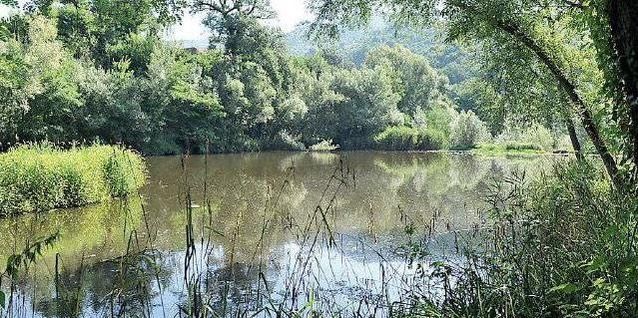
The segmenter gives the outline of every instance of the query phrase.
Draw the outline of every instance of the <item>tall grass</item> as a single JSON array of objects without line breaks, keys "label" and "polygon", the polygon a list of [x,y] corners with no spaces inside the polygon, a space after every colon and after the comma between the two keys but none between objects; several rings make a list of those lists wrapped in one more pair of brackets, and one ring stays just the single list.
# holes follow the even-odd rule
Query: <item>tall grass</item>
[{"label": "tall grass", "polygon": [[76,207],[101,202],[113,197],[124,197],[134,193],[145,183],[145,168],[142,158],[133,152],[116,146],[97,145],[88,147],[75,147],[68,150],[63,150],[49,144],[23,145],[0,156],[0,216],[4,216],[29,212],[42,212],[58,208]]},{"label": "tall grass", "polygon": [[465,250],[468,261],[463,264],[449,265],[443,276],[457,283],[447,288],[444,299],[430,301],[425,308],[437,307],[439,316],[452,317],[635,317],[638,312],[638,218],[638,198],[612,188],[601,170],[590,163],[571,163],[559,165],[551,176],[544,176],[530,182],[521,177],[512,178],[495,184],[490,193],[489,198],[494,225],[484,232],[485,238],[480,245]]}]

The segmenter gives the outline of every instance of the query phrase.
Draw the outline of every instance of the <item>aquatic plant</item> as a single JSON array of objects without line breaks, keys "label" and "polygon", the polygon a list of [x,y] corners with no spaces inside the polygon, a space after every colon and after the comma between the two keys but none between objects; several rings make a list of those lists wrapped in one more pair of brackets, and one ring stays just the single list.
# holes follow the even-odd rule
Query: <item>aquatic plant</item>
[{"label": "aquatic plant", "polygon": [[145,183],[145,167],[142,159],[138,154],[120,147],[99,145],[87,147],[73,147],[68,150],[63,150],[50,144],[43,143],[20,146],[0,156],[0,216],[4,216],[29,212],[42,212],[58,208],[76,207],[101,202],[113,197],[124,197],[134,193]]}]

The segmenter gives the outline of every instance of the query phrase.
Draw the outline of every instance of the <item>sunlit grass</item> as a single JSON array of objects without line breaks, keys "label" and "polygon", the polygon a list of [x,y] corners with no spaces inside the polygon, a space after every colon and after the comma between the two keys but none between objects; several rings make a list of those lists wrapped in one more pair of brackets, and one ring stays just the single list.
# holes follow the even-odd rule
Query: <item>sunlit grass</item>
[{"label": "sunlit grass", "polygon": [[142,157],[131,151],[115,146],[96,145],[88,147],[74,147],[68,150],[63,150],[49,144],[23,145],[0,156],[0,215],[9,215],[30,212],[42,212],[58,208],[76,207],[101,202],[113,197],[125,197],[133,193],[143,185],[146,179],[144,163]]},{"label": "sunlit grass", "polygon": [[536,146],[531,144],[515,143],[509,143],[505,144],[497,143],[483,143],[474,148],[472,152],[479,155],[492,156],[519,155],[532,155],[547,154],[552,153],[541,149]]}]

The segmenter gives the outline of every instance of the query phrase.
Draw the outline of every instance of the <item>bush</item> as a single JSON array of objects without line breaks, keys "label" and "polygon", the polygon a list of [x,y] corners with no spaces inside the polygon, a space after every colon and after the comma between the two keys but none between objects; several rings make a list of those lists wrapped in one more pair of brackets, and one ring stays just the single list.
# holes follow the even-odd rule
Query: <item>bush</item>
[{"label": "bush", "polygon": [[334,151],[339,149],[340,147],[339,145],[335,145],[333,144],[333,140],[322,140],[322,141],[308,148],[312,151],[319,152],[329,152]]},{"label": "bush", "polygon": [[432,150],[449,149],[450,139],[449,131],[439,130],[429,126],[422,131],[422,138],[421,143],[425,150]]},{"label": "bush", "polygon": [[395,126],[387,128],[382,132],[373,138],[378,148],[384,150],[417,150],[421,148],[421,135],[418,129],[404,126]]},{"label": "bush", "polygon": [[521,128],[513,128],[508,126],[497,138],[497,143],[503,145],[508,150],[528,150],[551,151],[554,147],[555,142],[552,132],[547,128],[539,124],[535,123],[527,127]]},{"label": "bush", "polygon": [[462,111],[451,124],[451,138],[452,148],[457,149],[470,149],[475,147],[480,143],[490,139],[490,134],[484,122],[483,122],[471,111]]},{"label": "bush", "polygon": [[536,144],[527,143],[515,142],[509,142],[505,144],[505,149],[511,151],[515,151],[534,150],[543,150],[542,147]]},{"label": "bush", "polygon": [[415,121],[425,126],[425,134],[427,137],[428,145],[428,149],[447,149],[450,147],[451,129],[451,124],[458,115],[458,114],[451,106],[444,104],[437,104],[437,105],[426,111],[421,115],[417,114]]},{"label": "bush", "polygon": [[118,147],[101,145],[63,150],[47,144],[22,146],[0,155],[0,215],[9,215],[27,212],[42,212],[57,208],[76,207],[104,201],[112,197],[125,197],[137,191],[145,183],[145,170],[142,158],[133,152]]}]

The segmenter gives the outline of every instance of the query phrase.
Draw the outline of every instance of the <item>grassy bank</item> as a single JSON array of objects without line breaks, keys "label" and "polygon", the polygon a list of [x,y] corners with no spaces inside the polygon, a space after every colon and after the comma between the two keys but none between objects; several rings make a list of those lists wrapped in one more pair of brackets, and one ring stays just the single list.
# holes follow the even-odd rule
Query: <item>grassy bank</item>
[{"label": "grassy bank", "polygon": [[145,183],[145,169],[143,161],[139,155],[119,147],[100,145],[63,150],[47,144],[22,146],[0,155],[0,216],[4,216],[29,212],[42,212],[58,208],[76,207],[105,201],[114,197],[125,197],[139,189]]}]

